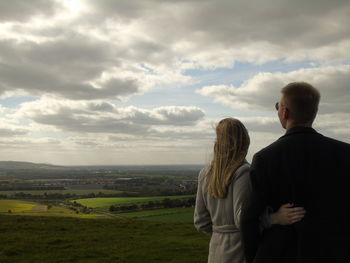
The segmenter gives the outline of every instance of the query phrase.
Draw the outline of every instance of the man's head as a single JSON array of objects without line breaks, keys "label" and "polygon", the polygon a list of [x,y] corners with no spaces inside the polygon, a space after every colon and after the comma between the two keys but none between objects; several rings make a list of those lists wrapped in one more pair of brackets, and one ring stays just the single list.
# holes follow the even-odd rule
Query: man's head
[{"label": "man's head", "polygon": [[309,84],[305,82],[292,82],[287,85],[281,89],[281,98],[278,104],[278,115],[283,128],[288,129],[295,126],[311,126],[316,116],[318,110],[318,106],[320,99],[320,95],[319,91]]}]

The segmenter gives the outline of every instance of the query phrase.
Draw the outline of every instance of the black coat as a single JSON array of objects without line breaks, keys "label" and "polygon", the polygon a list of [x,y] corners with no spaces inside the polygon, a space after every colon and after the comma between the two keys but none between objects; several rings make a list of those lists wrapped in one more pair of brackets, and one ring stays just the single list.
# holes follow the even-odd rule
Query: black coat
[{"label": "black coat", "polygon": [[[242,239],[247,262],[264,263],[276,262],[280,263],[287,262],[309,263],[318,262],[350,263],[350,232],[349,228],[350,222],[349,212],[350,208],[350,144],[328,138],[307,127],[294,127],[274,143],[255,154],[251,167],[250,175],[253,191],[252,198],[244,210],[242,221]],[[293,203],[297,206],[303,206],[306,210],[306,214],[303,220],[290,226],[284,226],[276,225],[259,233],[259,217],[268,205],[276,212],[281,205],[288,203]]]}]

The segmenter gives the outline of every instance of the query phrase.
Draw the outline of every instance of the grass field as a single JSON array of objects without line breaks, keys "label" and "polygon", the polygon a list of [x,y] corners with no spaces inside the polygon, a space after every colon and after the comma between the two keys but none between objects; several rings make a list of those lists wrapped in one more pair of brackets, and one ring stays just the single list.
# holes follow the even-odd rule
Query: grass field
[{"label": "grass field", "polygon": [[72,200],[74,201],[88,207],[100,210],[107,211],[111,205],[115,205],[136,204],[145,203],[151,201],[160,201],[166,198],[173,199],[194,197],[194,195],[182,195],[180,196],[164,196],[142,197],[129,197],[107,198],[91,198]]},{"label": "grass field", "polygon": [[156,222],[186,222],[190,223],[194,221],[193,220],[194,208],[188,207],[190,208],[174,208],[164,209],[146,210],[135,212],[123,213],[119,213],[120,216],[139,220],[144,220]]},{"label": "grass field", "polygon": [[209,237],[196,231],[191,223],[159,223],[143,221],[109,219],[93,220],[59,217],[4,216],[0,214],[0,238],[1,242],[0,253],[0,263],[7,263],[64,263],[68,262],[81,263],[149,263],[159,262],[164,263],[195,263],[207,261]]}]

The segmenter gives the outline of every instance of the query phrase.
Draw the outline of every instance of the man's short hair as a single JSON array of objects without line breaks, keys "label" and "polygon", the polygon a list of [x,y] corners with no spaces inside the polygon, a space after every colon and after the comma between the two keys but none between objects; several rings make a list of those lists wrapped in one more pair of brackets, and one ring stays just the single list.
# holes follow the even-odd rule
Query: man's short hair
[{"label": "man's short hair", "polygon": [[292,82],[282,88],[281,92],[284,98],[285,105],[289,110],[291,119],[297,124],[312,124],[316,116],[318,110],[318,106],[320,99],[320,94],[318,90],[311,85],[305,82]]}]

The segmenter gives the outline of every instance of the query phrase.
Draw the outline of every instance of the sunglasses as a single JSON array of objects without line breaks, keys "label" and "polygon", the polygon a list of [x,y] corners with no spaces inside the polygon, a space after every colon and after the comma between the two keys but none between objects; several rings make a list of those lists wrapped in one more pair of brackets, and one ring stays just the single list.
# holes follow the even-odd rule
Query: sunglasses
[{"label": "sunglasses", "polygon": [[279,102],[276,102],[275,107],[275,108],[278,112],[279,108]]}]

